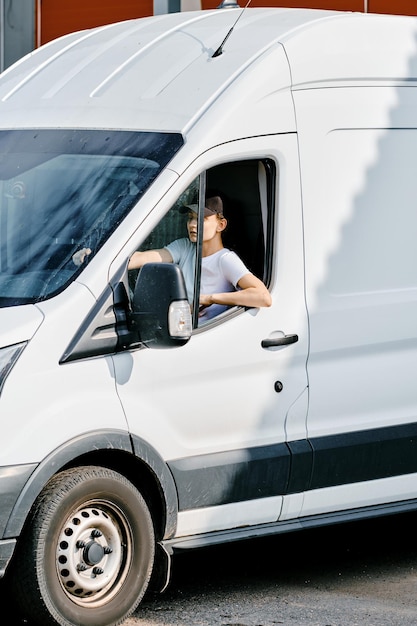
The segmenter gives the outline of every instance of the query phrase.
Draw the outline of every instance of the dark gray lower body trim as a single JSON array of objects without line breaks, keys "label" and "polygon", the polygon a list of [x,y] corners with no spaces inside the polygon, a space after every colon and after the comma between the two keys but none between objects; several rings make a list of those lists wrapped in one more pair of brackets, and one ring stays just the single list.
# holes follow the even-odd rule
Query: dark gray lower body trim
[{"label": "dark gray lower body trim", "polygon": [[309,489],[316,489],[385,478],[389,477],[409,474],[417,472],[417,423],[401,425],[323,437],[310,440],[312,446],[314,462]]},{"label": "dark gray lower body trim", "polygon": [[238,450],[176,460],[168,463],[178,489],[179,511],[269,497],[284,493],[287,488],[290,470],[290,452],[286,444],[275,445]]},{"label": "dark gray lower body trim", "polygon": [[401,425],[321,437],[266,446],[198,456],[168,462],[177,487],[180,511],[263,498],[380,479],[395,476],[417,473],[417,423]]}]

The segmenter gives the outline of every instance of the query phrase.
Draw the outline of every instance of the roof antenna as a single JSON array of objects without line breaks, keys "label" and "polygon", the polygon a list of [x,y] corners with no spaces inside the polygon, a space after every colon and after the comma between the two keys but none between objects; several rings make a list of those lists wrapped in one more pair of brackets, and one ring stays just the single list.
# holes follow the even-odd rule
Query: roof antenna
[{"label": "roof antenna", "polygon": [[[240,13],[235,22],[226,35],[224,39],[220,45],[214,53],[213,52],[212,58],[220,56],[223,52],[223,48],[227,40],[233,31],[237,23],[242,16],[245,10],[250,4],[251,0],[248,1]],[[236,0],[223,0],[221,4],[217,7],[218,9],[231,8],[240,8],[240,6]]]}]

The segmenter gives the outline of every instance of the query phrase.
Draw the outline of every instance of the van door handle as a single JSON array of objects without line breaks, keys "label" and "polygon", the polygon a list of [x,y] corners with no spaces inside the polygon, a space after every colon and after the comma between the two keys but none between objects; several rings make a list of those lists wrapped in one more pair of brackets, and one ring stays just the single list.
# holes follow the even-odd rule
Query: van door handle
[{"label": "van door handle", "polygon": [[261,340],[261,347],[266,348],[277,347],[291,344],[296,343],[299,339],[297,334],[291,334],[287,335],[276,337]]}]

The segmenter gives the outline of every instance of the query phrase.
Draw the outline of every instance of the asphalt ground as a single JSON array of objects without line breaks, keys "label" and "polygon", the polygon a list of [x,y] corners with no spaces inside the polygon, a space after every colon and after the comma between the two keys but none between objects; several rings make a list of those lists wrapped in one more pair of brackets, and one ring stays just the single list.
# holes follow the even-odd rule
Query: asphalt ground
[{"label": "asphalt ground", "polygon": [[135,614],[125,622],[125,626],[272,626],[279,624],[291,626],[417,626],[417,514],[408,514],[284,535],[269,538],[206,549],[177,556],[174,560],[173,574],[170,586],[163,594],[147,596]]},{"label": "asphalt ground", "polygon": [[[286,626],[417,626],[417,513],[329,527],[214,547],[180,554],[174,557],[171,583],[163,594],[147,594],[136,612],[124,622],[123,626],[275,626],[279,624]],[[0,582],[0,600],[2,608],[1,626],[23,626],[21,621],[13,620],[13,616],[6,617],[8,600]],[[29,620],[24,626],[31,626]]]}]

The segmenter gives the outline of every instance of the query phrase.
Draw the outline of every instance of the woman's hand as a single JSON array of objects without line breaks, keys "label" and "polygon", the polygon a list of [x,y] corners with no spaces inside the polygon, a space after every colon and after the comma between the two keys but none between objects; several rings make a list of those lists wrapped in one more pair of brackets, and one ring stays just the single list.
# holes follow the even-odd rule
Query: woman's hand
[{"label": "woman's hand", "polygon": [[72,257],[73,262],[77,267],[82,265],[84,263],[86,256],[90,255],[91,253],[91,249],[89,248],[83,248],[75,253]]}]

